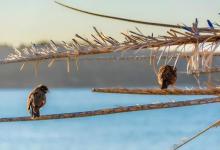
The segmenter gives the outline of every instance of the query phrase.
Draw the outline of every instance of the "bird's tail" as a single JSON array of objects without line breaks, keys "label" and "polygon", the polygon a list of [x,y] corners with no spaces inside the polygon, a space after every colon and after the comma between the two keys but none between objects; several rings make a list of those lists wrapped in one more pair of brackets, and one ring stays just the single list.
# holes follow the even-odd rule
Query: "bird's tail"
[{"label": "bird's tail", "polygon": [[33,107],[35,108],[32,108],[31,114],[33,118],[41,117],[40,116],[40,112],[38,107]]},{"label": "bird's tail", "polygon": [[162,84],[161,89],[167,89],[168,85],[166,81],[163,81]]}]

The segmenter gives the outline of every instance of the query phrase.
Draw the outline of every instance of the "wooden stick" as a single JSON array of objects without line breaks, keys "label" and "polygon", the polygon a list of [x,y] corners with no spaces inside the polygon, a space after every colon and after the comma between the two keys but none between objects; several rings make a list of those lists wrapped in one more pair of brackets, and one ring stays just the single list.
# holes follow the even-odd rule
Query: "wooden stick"
[{"label": "wooden stick", "polygon": [[32,119],[31,117],[24,117],[6,118],[0,118],[0,122],[9,122],[26,121],[45,120],[57,119],[74,118],[85,117],[101,115],[106,115],[111,114],[128,112],[137,111],[148,110],[161,109],[179,107],[183,107],[187,106],[200,105],[212,103],[216,103],[220,102],[220,97],[215,97],[217,98],[209,98],[193,100],[183,101],[173,102],[169,102],[154,104],[137,105],[133,106],[129,106],[113,108],[109,108],[96,110],[90,111],[81,112],[67,113],[60,114],[44,115],[36,119]]},{"label": "wooden stick", "polygon": [[163,89],[165,90],[157,89],[136,89],[118,88],[95,88],[91,90],[94,92],[112,93],[127,94],[138,94],[155,95],[220,95],[220,88],[204,89],[194,89],[190,90],[176,89]]}]

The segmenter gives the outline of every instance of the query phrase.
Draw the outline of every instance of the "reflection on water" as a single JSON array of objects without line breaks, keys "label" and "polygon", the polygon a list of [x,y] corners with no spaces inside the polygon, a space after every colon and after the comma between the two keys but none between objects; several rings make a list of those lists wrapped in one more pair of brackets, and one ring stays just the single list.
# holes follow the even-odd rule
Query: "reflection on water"
[{"label": "reflection on water", "polygon": [[[63,149],[68,150],[120,150],[124,149],[129,150],[170,150],[175,143],[179,143],[181,139],[191,136],[212,123],[220,119],[220,104],[210,104],[208,105],[169,109],[134,112],[110,115],[71,119],[43,121],[30,122],[0,123],[0,129],[1,133],[0,140],[0,150],[9,150],[13,149],[20,150],[30,150],[46,150],[50,149],[57,150]],[[103,108],[160,102],[175,100],[180,100],[197,98],[201,98],[206,96],[192,96],[188,97],[178,96],[156,96],[105,94],[93,93],[88,89],[51,89],[48,98],[46,106],[42,109],[41,114],[62,113],[91,110]],[[24,116],[29,115],[26,111],[26,98],[29,90],[13,90],[9,89],[0,91],[1,98],[0,111],[0,117],[7,117]],[[220,139],[219,134],[220,129],[216,128],[206,133],[194,141],[181,148],[184,150],[197,150],[206,149],[219,150]]]}]

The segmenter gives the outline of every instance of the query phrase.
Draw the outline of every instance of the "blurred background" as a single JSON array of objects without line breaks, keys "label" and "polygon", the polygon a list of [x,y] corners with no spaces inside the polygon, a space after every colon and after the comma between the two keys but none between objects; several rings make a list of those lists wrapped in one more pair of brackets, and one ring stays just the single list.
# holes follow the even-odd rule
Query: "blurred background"
[{"label": "blurred background", "polygon": [[[2,20],[0,30],[0,58],[4,58],[12,51],[14,47],[21,48],[36,43],[45,43],[51,40],[59,42],[64,41],[71,41],[72,37],[77,33],[83,36],[89,37],[94,32],[92,27],[95,26],[101,31],[117,39],[121,40],[120,32],[125,32],[128,30],[134,30],[136,26],[144,33],[148,35],[152,33],[155,35],[162,35],[166,33],[167,28],[162,28],[142,25],[101,18],[79,13],[60,6],[55,4],[53,0],[9,0],[7,1],[2,1],[0,7],[1,12],[0,16]],[[79,61],[79,69],[77,72],[73,62],[70,73],[66,73],[66,62],[62,61],[56,62],[55,65],[48,69],[47,66],[48,62],[41,63],[38,76],[35,77],[33,63],[26,64],[23,71],[19,72],[21,64],[0,65],[0,87],[7,87],[11,88],[24,87],[22,88],[31,87],[40,83],[44,83],[51,87],[88,87],[111,86],[139,86],[143,87],[150,86],[157,86],[156,78],[151,66],[149,65],[149,60],[139,61],[92,61]],[[208,0],[197,0],[193,1],[189,0],[178,2],[174,0],[165,1],[159,0],[150,1],[142,0],[135,1],[131,0],[104,0],[82,0],[78,1],[74,0],[59,1],[85,10],[116,16],[141,20],[173,24],[185,24],[190,25],[197,17],[199,20],[199,26],[207,26],[206,19],[218,22],[220,18],[219,13],[220,0],[213,0],[211,4]],[[178,85],[184,86],[187,84],[196,85],[194,77],[184,74],[178,74]],[[182,61],[178,67],[179,72],[185,72],[184,65],[186,61]],[[218,59],[215,64],[219,64]],[[215,83],[219,82],[217,79]]]}]

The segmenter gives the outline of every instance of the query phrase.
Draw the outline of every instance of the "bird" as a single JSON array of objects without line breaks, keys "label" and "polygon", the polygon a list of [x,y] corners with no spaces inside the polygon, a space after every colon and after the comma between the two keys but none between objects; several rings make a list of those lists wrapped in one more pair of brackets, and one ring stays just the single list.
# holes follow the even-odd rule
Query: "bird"
[{"label": "bird", "polygon": [[31,114],[32,118],[32,119],[36,119],[34,118],[40,117],[40,108],[44,106],[46,103],[46,94],[48,91],[48,87],[44,85],[40,84],[31,91],[28,96],[27,103],[27,111]]},{"label": "bird", "polygon": [[174,85],[176,83],[177,77],[177,68],[173,66],[167,65],[162,66],[160,67],[158,72],[157,75],[158,82],[160,86],[161,89],[167,89],[169,85]]}]

